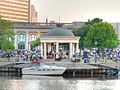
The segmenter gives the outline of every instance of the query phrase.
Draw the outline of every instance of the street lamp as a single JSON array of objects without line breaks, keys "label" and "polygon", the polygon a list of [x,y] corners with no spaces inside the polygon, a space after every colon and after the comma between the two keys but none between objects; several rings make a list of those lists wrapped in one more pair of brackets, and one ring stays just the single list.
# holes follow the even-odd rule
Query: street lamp
[{"label": "street lamp", "polygon": [[97,41],[95,35],[93,38],[94,47],[97,48]]},{"label": "street lamp", "polygon": [[97,48],[97,41],[95,41],[95,45]]}]

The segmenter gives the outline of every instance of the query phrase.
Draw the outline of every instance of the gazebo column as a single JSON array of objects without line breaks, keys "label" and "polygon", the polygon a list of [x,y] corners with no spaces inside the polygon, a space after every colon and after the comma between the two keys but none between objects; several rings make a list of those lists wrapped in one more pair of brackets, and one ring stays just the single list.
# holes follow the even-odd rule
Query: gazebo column
[{"label": "gazebo column", "polygon": [[46,42],[44,42],[44,59],[47,59],[46,52]]},{"label": "gazebo column", "polygon": [[78,48],[79,43],[76,43],[76,52],[80,51],[79,50],[79,46]]},{"label": "gazebo column", "polygon": [[73,54],[72,47],[72,43],[70,43],[69,50],[70,51],[69,54],[69,58],[72,58],[72,54],[73,56],[72,52]]},{"label": "gazebo column", "polygon": [[51,50],[51,43],[48,43],[48,54]]},{"label": "gazebo column", "polygon": [[59,44],[60,43],[56,42],[56,58],[60,57],[59,56]]},{"label": "gazebo column", "polygon": [[41,41],[40,49],[41,53],[41,57],[43,57],[43,43]]},{"label": "gazebo column", "polygon": [[73,55],[75,52],[75,43],[72,44],[72,50],[73,48],[72,53]]}]

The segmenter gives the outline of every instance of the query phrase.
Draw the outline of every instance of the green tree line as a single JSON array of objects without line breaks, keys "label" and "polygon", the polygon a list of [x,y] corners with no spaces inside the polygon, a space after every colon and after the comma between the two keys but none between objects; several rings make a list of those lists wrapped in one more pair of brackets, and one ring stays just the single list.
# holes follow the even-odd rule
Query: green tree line
[{"label": "green tree line", "polygon": [[34,48],[40,45],[41,41],[40,43],[40,38],[35,39],[37,40],[32,41],[32,47]]},{"label": "green tree line", "polygon": [[73,32],[76,36],[80,36],[80,41],[79,41],[80,43],[79,44],[80,48],[101,48],[99,49],[108,48],[114,48],[118,47],[119,43],[118,36],[116,32],[115,31],[115,30],[112,25],[106,22],[103,22],[103,20],[99,18],[95,18],[92,20],[88,20],[88,22],[84,23],[86,24],[74,30]]},{"label": "green tree line", "polygon": [[13,49],[14,49],[14,37],[15,33],[14,35],[13,23],[7,20],[5,20],[0,17],[0,49],[3,51],[7,51]]}]

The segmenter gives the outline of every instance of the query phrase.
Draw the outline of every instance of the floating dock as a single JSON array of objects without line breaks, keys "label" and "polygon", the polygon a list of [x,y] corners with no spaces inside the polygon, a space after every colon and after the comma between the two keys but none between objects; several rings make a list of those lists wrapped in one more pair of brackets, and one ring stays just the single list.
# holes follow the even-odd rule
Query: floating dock
[{"label": "floating dock", "polygon": [[[86,74],[92,75],[91,76],[95,74],[98,75],[102,74],[105,75],[109,73],[112,73],[117,72],[117,68],[112,67],[103,65],[101,64],[92,64],[86,63],[88,64],[84,63],[80,63],[76,62],[78,63],[66,62],[43,62],[50,65],[54,65],[66,67],[67,68],[63,75],[64,76],[71,76],[75,77],[73,76],[78,76]],[[15,73],[17,75],[21,76],[22,74],[22,68],[29,67],[33,64],[30,62],[18,62],[14,63],[16,62],[6,63],[4,61],[4,65],[2,62],[0,65],[0,72],[3,73],[7,73],[5,72],[10,73]]]}]

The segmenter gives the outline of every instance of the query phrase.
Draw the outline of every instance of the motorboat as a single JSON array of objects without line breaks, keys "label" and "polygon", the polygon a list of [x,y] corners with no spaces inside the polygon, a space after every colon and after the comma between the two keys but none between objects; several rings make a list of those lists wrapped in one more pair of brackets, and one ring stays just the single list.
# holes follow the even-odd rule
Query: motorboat
[{"label": "motorboat", "polygon": [[31,66],[32,67],[23,68],[22,70],[22,74],[25,75],[61,75],[65,72],[66,68],[64,67],[59,67],[55,65],[50,65],[44,64],[40,63],[42,64]]}]

